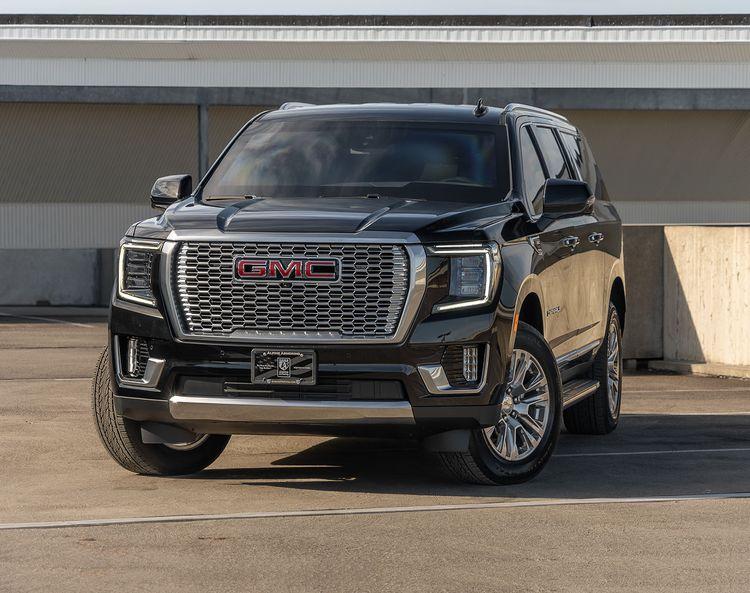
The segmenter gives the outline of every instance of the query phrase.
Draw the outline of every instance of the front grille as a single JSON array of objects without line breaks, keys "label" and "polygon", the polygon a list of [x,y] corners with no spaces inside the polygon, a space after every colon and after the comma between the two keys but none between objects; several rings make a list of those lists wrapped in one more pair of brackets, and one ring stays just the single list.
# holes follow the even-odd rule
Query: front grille
[{"label": "front grille", "polygon": [[[404,306],[408,290],[409,260],[404,247],[399,245],[330,244],[205,243],[189,242],[180,245],[175,259],[174,290],[183,330],[188,334],[228,336],[237,331],[269,335],[311,334],[324,338],[389,338],[395,334]],[[234,277],[234,260],[238,257],[279,258],[332,258],[340,260],[340,280],[336,282],[260,282],[236,281]]]}]

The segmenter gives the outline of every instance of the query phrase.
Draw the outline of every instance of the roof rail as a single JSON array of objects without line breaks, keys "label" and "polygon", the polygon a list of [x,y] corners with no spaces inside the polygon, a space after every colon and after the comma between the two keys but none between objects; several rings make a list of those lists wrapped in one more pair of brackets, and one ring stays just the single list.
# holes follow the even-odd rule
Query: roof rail
[{"label": "roof rail", "polygon": [[505,112],[527,112],[532,114],[543,115],[556,119],[559,119],[568,122],[568,119],[564,116],[554,112],[536,107],[519,103],[510,103],[502,110]]},{"label": "roof rail", "polygon": [[315,106],[315,104],[299,102],[284,102],[279,108],[279,110],[289,110]]}]

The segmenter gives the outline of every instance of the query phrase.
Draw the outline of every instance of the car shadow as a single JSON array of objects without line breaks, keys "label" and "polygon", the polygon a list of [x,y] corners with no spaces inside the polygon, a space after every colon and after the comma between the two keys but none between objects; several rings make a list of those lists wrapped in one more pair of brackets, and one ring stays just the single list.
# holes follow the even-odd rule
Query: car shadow
[{"label": "car shadow", "polygon": [[444,476],[434,458],[423,451],[416,442],[369,439],[334,438],[276,460],[268,466],[231,469],[208,469],[187,478],[193,480],[227,480],[245,486],[262,486],[313,491],[378,494],[399,494],[429,497],[506,498],[610,498],[738,492],[750,492],[750,416],[623,416],[618,431],[606,436],[582,436],[563,433],[555,453],[544,471],[531,481],[521,484],[498,486],[482,486],[458,483]]}]

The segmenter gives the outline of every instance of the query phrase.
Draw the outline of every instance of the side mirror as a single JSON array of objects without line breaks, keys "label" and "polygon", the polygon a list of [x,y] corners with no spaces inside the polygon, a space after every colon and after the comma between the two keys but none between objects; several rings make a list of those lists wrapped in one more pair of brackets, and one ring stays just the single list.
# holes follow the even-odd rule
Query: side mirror
[{"label": "side mirror", "polygon": [[551,217],[589,213],[593,207],[595,198],[586,182],[577,180],[563,179],[548,179],[545,184],[544,195],[543,214]]},{"label": "side mirror", "polygon": [[165,210],[169,205],[186,197],[192,193],[192,176],[184,174],[164,177],[157,179],[152,188],[151,193],[151,204],[153,208]]}]

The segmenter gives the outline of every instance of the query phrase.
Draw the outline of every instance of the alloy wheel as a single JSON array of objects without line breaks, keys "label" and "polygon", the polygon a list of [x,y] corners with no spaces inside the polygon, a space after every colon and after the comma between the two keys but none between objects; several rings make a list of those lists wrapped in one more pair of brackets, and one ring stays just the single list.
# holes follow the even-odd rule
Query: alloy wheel
[{"label": "alloy wheel", "polygon": [[616,323],[614,319],[611,319],[608,333],[607,354],[607,386],[608,404],[610,413],[613,418],[617,418],[619,411],[620,387],[620,348]]},{"label": "alloy wheel", "polygon": [[175,443],[165,444],[166,447],[177,451],[189,451],[195,449],[199,447],[208,439],[209,435],[204,433],[203,435],[197,435],[196,439],[190,442],[182,443]]},{"label": "alloy wheel", "polygon": [[531,353],[522,349],[514,349],[511,359],[509,378],[500,407],[501,409],[500,419],[496,425],[483,429],[483,436],[492,453],[504,461],[520,461],[531,455],[537,449],[543,438],[550,418],[550,396],[548,382],[540,363]]}]

